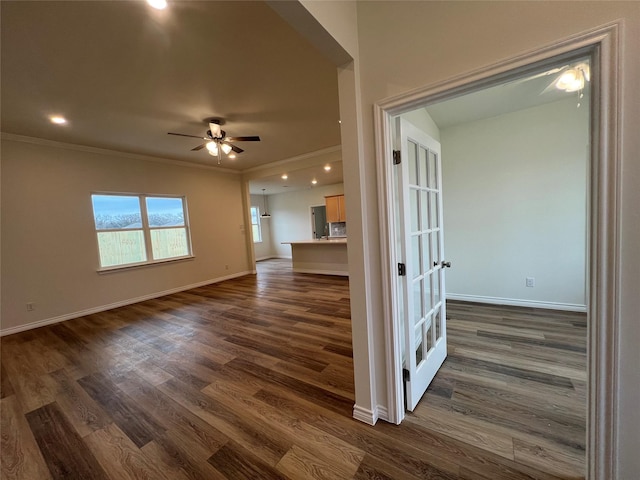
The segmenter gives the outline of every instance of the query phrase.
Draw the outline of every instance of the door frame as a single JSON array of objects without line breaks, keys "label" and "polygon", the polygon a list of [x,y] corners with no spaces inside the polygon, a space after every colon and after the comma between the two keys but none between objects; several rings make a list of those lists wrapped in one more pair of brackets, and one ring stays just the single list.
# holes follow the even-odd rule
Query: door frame
[{"label": "door frame", "polygon": [[590,290],[587,298],[588,372],[586,460],[587,479],[607,479],[614,470],[616,427],[617,387],[618,383],[616,362],[619,313],[620,233],[620,125],[619,22],[614,22],[489,66],[374,103],[374,113],[380,225],[380,242],[382,258],[384,338],[386,350],[387,420],[398,425],[404,417],[400,332],[394,317],[399,302],[393,281],[397,256],[394,233],[395,217],[393,190],[393,159],[392,118],[417,108],[496,85],[542,68],[578,57],[590,56],[593,78],[591,95],[588,226],[587,237],[588,260],[587,283]]}]

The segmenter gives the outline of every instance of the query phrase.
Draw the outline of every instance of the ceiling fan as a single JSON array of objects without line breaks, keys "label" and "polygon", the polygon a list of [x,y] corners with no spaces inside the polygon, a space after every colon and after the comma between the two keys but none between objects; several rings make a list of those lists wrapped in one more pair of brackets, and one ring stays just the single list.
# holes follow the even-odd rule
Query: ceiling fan
[{"label": "ceiling fan", "polygon": [[231,156],[231,152],[241,154],[244,150],[230,142],[247,141],[260,141],[260,136],[248,136],[232,137],[226,136],[226,132],[220,128],[224,121],[219,119],[213,119],[208,121],[209,129],[204,137],[179,133],[168,132],[169,135],[173,135],[201,139],[206,141],[190,150],[197,151],[206,147],[209,154],[218,158],[218,165],[221,161],[221,153]]}]

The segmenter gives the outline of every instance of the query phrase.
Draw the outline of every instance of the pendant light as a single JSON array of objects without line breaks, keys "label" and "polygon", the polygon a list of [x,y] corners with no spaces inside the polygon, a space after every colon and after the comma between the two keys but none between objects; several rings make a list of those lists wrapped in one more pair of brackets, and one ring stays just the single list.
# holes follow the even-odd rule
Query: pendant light
[{"label": "pendant light", "polygon": [[262,189],[263,195],[263,199],[264,213],[262,213],[261,218],[270,218],[271,216],[267,211],[267,206],[265,193],[265,189],[264,188]]}]

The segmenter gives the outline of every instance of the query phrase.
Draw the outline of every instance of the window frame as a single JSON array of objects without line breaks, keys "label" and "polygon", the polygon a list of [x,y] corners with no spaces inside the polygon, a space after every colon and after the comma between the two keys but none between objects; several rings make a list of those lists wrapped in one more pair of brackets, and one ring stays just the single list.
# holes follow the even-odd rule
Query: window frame
[{"label": "window frame", "polygon": [[[98,264],[97,273],[104,273],[167,263],[171,262],[187,260],[195,258],[193,251],[188,211],[188,207],[186,195],[137,193],[129,192],[115,192],[94,191],[90,192],[92,222],[94,227],[98,259]],[[141,218],[141,228],[102,229],[98,229],[95,220],[95,213],[93,205],[93,195],[124,197],[133,197],[138,199]],[[141,262],[137,262],[103,267],[101,263],[101,257],[99,237],[99,233],[120,232],[123,231],[142,231],[145,251],[147,260]],[[147,206],[147,198],[165,198],[180,199],[182,203],[184,226],[170,226],[150,227]],[[157,259],[153,259],[153,251],[151,233],[155,230],[169,229],[172,228],[184,228],[185,232],[187,249],[189,253],[185,255],[173,257]]]},{"label": "window frame", "polygon": [[[252,229],[251,230],[253,243],[263,243],[263,239],[261,227],[260,210],[258,206],[250,206],[250,217]],[[258,228],[259,240],[256,240],[253,234],[253,227],[255,224]],[[255,208],[256,214],[257,223],[253,223],[253,211]]]}]

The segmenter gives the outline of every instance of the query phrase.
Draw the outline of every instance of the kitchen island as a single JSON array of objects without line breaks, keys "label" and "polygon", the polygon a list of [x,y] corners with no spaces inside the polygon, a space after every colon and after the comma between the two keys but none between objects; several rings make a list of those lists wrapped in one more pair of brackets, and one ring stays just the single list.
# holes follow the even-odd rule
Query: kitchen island
[{"label": "kitchen island", "polygon": [[284,244],[290,244],[292,251],[292,264],[294,272],[344,276],[348,276],[347,243],[347,238],[330,238],[326,239],[305,240],[288,242],[281,242]]}]

